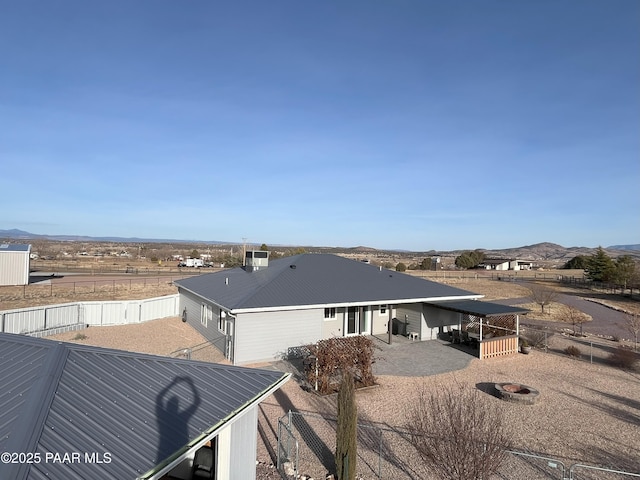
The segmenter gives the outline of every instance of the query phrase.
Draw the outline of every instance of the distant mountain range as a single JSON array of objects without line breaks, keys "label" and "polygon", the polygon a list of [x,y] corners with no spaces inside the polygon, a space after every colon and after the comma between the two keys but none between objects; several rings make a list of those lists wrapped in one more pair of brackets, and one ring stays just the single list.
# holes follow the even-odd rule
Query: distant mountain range
[{"label": "distant mountain range", "polygon": [[[582,247],[564,247],[555,243],[544,242],[537,244],[519,247],[503,249],[480,249],[490,258],[513,258],[536,261],[567,261],[579,255],[587,256],[595,253],[596,248]],[[227,245],[238,242],[209,241],[172,239],[163,239],[112,237],[96,237],[73,235],[47,235],[35,234],[17,229],[4,230],[0,229],[0,239],[15,241],[42,240],[88,242],[141,243],[187,243]],[[616,245],[604,248],[608,254],[614,257],[627,254],[636,257],[640,257],[640,243],[631,245]],[[423,254],[427,256],[439,255],[444,256],[456,256],[461,254],[464,250],[443,251],[411,252],[397,250],[396,252]],[[371,254],[379,250],[370,247],[360,246],[349,248],[330,248],[334,251],[342,250],[354,253],[367,253]]]},{"label": "distant mountain range", "polygon": [[35,234],[17,229],[4,230],[0,229],[0,239],[23,240],[48,240],[61,241],[94,242],[134,243],[188,243],[211,244],[229,244],[234,242],[207,241],[176,239],[156,239],[132,237],[97,237],[74,235],[57,235]]}]

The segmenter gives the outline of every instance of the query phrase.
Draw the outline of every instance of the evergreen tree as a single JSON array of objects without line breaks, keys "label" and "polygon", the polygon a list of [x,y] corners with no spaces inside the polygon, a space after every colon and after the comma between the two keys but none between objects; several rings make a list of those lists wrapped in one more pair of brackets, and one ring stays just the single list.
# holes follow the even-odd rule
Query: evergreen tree
[{"label": "evergreen tree", "polygon": [[584,269],[587,267],[588,261],[588,257],[579,255],[566,262],[563,268],[566,269]]},{"label": "evergreen tree", "polygon": [[484,261],[485,257],[485,253],[477,249],[473,251],[467,251],[462,254],[455,259],[455,265],[461,268],[474,268]]},{"label": "evergreen tree", "polygon": [[353,376],[352,372],[347,371],[343,371],[341,382],[338,394],[338,399],[336,449],[336,463],[338,480],[355,480],[357,453],[357,408],[355,400],[355,389]]},{"label": "evergreen tree", "polygon": [[588,258],[585,270],[586,277],[592,281],[599,282],[608,282],[614,280],[615,270],[615,264],[611,258],[606,253],[602,247],[598,247],[596,254],[593,255]]},{"label": "evergreen tree", "polygon": [[636,273],[636,265],[633,259],[629,255],[625,255],[616,259],[615,264],[615,282],[625,288],[631,283]]}]

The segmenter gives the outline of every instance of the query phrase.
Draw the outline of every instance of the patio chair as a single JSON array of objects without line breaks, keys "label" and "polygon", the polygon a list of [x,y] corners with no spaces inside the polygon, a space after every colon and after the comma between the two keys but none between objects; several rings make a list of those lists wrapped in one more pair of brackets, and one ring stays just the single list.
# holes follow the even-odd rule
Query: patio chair
[{"label": "patio chair", "polygon": [[214,452],[212,448],[208,446],[204,446],[197,450],[194,458],[192,472],[192,479],[213,479],[215,474],[215,463]]}]

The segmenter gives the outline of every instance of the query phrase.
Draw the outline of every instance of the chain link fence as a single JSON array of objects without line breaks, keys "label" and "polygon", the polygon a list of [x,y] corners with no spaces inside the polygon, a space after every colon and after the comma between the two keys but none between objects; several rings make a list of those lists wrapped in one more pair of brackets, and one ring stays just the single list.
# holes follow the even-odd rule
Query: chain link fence
[{"label": "chain link fence", "polygon": [[[328,473],[335,472],[336,418],[305,412],[290,412],[278,420],[278,468],[285,478],[294,479],[304,475],[316,479],[324,479]],[[412,442],[408,431],[383,424],[359,423],[357,431],[357,480],[380,479],[416,479],[433,480],[435,476],[427,470]],[[640,474],[578,463],[572,464],[569,468],[564,461],[527,452],[509,451],[507,459],[497,474],[491,479],[566,480],[629,480],[633,478],[640,478]],[[464,462],[465,458],[452,458],[451,462]]]}]

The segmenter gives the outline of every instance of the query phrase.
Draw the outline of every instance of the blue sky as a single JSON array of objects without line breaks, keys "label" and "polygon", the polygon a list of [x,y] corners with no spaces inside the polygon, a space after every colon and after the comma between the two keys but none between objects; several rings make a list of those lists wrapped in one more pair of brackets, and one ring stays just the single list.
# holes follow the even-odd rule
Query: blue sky
[{"label": "blue sky", "polygon": [[3,195],[0,229],[18,228],[35,233],[210,240],[279,244],[437,250],[513,247],[547,241],[571,247],[640,243],[640,3],[636,0],[470,1],[190,1],[38,1],[0,2],[0,190]]}]

